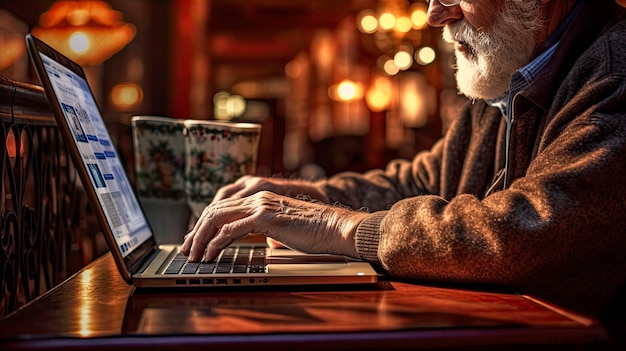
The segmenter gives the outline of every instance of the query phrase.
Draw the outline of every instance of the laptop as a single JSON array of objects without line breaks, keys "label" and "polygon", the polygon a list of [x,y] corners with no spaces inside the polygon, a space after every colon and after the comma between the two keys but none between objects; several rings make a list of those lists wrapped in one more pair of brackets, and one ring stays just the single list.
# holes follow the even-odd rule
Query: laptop
[{"label": "laptop", "polygon": [[30,56],[44,89],[64,142],[70,154],[101,227],[105,239],[121,274],[128,283],[140,288],[206,287],[211,288],[242,286],[348,284],[372,284],[377,282],[377,273],[369,263],[342,256],[319,254],[308,254],[288,249],[274,249],[265,245],[265,240],[249,243],[238,243],[225,249],[215,262],[190,263],[180,252],[180,245],[159,245],[128,178],[81,67],[32,35],[27,33],[26,41]]}]

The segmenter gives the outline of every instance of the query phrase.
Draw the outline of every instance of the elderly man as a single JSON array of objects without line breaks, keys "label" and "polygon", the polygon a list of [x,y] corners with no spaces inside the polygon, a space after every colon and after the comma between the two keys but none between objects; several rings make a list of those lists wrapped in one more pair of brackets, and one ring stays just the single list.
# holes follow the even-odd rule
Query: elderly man
[{"label": "elderly man", "polygon": [[252,232],[263,233],[289,247],[303,251],[333,253],[357,257],[378,265],[392,277],[422,281],[503,286],[544,298],[584,313],[599,314],[626,279],[626,30],[626,12],[612,0],[430,0],[428,16],[431,26],[443,27],[443,38],[454,45],[457,63],[456,75],[459,91],[471,99],[444,137],[428,151],[417,154],[412,160],[394,160],[383,170],[373,170],[364,174],[344,173],[316,182],[254,177],[246,177],[220,190],[184,241],[183,250],[191,260],[210,260],[234,240]]}]

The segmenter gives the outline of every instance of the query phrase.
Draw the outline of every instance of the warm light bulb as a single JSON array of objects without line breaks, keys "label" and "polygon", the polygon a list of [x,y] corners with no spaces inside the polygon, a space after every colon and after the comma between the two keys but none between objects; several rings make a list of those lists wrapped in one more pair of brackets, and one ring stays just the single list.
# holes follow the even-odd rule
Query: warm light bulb
[{"label": "warm light bulb", "polygon": [[386,73],[390,75],[394,75],[398,73],[399,71],[399,67],[395,64],[394,60],[390,60],[392,59],[385,61],[383,68],[385,72]]},{"label": "warm light bulb", "polygon": [[341,100],[348,101],[355,99],[357,96],[357,92],[358,88],[356,84],[354,82],[348,81],[344,81],[339,84],[337,88],[337,92],[338,96]]},{"label": "warm light bulb", "polygon": [[419,8],[412,12],[411,17],[411,21],[414,29],[422,29],[426,26],[427,22],[427,13],[421,8]]},{"label": "warm light bulb", "polygon": [[379,112],[383,111],[387,108],[389,104],[389,100],[388,96],[383,92],[379,90],[369,90],[366,96],[366,100],[369,108],[374,112]]},{"label": "warm light bulb", "polygon": [[358,25],[358,29],[362,32],[367,33],[371,33],[375,32],[378,26],[378,21],[375,16],[375,13],[371,10],[362,10],[358,15],[357,21]]},{"label": "warm light bulb", "polygon": [[434,49],[430,47],[424,47],[419,50],[415,53],[415,58],[418,63],[422,65],[427,65],[431,63],[435,60],[436,56],[436,53]]},{"label": "warm light bulb", "polygon": [[231,118],[237,117],[243,115],[246,109],[246,100],[242,96],[236,95],[230,95],[226,102],[226,109],[228,117]]},{"label": "warm light bulb", "polygon": [[131,88],[124,88],[120,93],[122,94],[120,94],[118,102],[122,104],[133,104],[137,102],[139,98],[139,94],[138,90]]},{"label": "warm light bulb", "polygon": [[380,28],[386,31],[390,30],[394,27],[396,23],[396,19],[394,15],[390,13],[384,13],[380,16],[379,20]]},{"label": "warm light bulb", "polygon": [[113,104],[118,110],[125,111],[131,110],[139,106],[143,99],[143,90],[137,85],[133,83],[120,83],[113,87],[111,91],[111,100]]},{"label": "warm light bulb", "polygon": [[230,95],[228,92],[220,91],[215,94],[213,98],[214,104],[214,111],[216,119],[225,120],[229,119],[227,108],[228,99]]},{"label": "warm light bulb", "polygon": [[328,90],[328,94],[330,98],[336,101],[347,102],[353,101],[359,99],[363,97],[363,88],[361,84],[349,80],[345,80],[337,84],[332,85]]},{"label": "warm light bulb", "polygon": [[90,42],[88,37],[82,32],[75,32],[70,36],[69,41],[69,46],[75,53],[80,54],[85,53],[90,47]]},{"label": "warm light bulb", "polygon": [[392,93],[392,85],[390,79],[391,78],[380,76],[373,79],[370,88],[369,88],[365,97],[368,107],[374,112],[379,112],[383,111],[389,107],[391,101]]},{"label": "warm light bulb", "polygon": [[406,33],[410,31],[411,30],[413,25],[410,19],[406,17],[399,17],[396,22],[395,27],[399,32]]},{"label": "warm light bulb", "polygon": [[367,32],[368,33],[374,32],[377,28],[378,22],[374,16],[367,16],[362,19],[361,23],[363,30]]},{"label": "warm light bulb", "polygon": [[411,66],[413,61],[412,58],[411,54],[406,51],[400,51],[394,55],[394,59],[393,61],[398,68],[402,70],[406,70],[407,69]]},{"label": "warm light bulb", "polygon": [[246,110],[247,106],[247,102],[244,97],[234,94],[229,93],[224,91],[220,91],[214,95],[214,111],[216,119],[221,120],[230,120],[236,117],[238,117],[244,114]]}]

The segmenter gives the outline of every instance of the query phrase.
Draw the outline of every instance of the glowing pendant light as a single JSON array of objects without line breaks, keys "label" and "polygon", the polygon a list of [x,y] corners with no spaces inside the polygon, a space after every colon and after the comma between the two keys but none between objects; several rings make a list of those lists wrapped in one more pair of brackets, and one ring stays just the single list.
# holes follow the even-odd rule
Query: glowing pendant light
[{"label": "glowing pendant light", "polygon": [[39,25],[32,30],[33,34],[81,65],[98,65],[120,50],[134,38],[136,31],[134,25],[123,22],[121,13],[111,9],[110,5],[103,1],[58,1],[51,6],[49,10],[40,16]]}]

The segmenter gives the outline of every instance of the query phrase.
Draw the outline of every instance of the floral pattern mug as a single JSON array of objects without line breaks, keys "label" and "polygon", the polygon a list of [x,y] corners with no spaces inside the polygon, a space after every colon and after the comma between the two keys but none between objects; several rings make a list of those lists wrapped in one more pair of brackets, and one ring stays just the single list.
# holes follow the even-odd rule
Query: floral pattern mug
[{"label": "floral pattern mug", "polygon": [[241,123],[210,120],[185,120],[185,165],[184,178],[187,201],[194,215],[198,218],[204,209],[212,200],[216,192],[221,186],[235,181],[242,176],[255,173],[258,155],[258,149],[261,131],[261,125],[257,123]]},{"label": "floral pattern mug", "polygon": [[143,197],[150,197],[166,199],[180,199],[185,198],[184,177],[185,156],[184,125],[183,120],[174,118],[154,116],[132,116],[131,121],[133,136],[135,175],[135,179],[138,196]]},{"label": "floral pattern mug", "polygon": [[187,231],[191,212],[186,200],[184,176],[185,158],[185,149],[184,124],[182,119],[157,116],[132,116],[131,121],[133,140],[135,176],[135,186],[137,195],[151,228],[157,239],[158,243],[180,243]]}]

